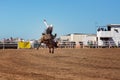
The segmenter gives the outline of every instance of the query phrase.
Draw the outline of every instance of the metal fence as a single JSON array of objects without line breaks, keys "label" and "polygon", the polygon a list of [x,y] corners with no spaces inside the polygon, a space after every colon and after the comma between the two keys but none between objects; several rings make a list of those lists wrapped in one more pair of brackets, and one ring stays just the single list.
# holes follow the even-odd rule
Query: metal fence
[{"label": "metal fence", "polygon": [[[120,41],[116,42],[112,41],[102,41],[102,45],[99,45],[98,42],[91,43],[85,44],[83,43],[85,42],[79,42],[79,48],[87,48],[85,47],[90,48],[113,48],[117,47],[115,48],[120,48]],[[62,42],[58,43],[58,47],[61,48],[76,48],[76,45],[78,49],[78,43],[77,46],[75,42],[64,41],[66,42]],[[19,47],[18,43],[0,43],[0,49],[18,49]],[[34,44],[34,46],[36,46],[39,44]],[[33,47],[35,48],[37,47]],[[45,46],[44,48],[46,48]]]},{"label": "metal fence", "polygon": [[86,46],[90,48],[113,48],[118,47],[119,49],[120,45],[120,44],[119,40],[118,42],[110,41],[104,41],[98,42],[96,41],[95,43],[91,43],[86,45],[83,45],[83,47],[87,47]]},{"label": "metal fence", "polygon": [[[85,47],[90,48],[113,48],[118,47],[119,49],[120,45],[120,41],[116,42],[112,41],[102,41],[101,45],[99,45],[97,41],[95,42],[91,42],[90,44],[90,42],[86,44],[83,43],[85,42],[79,42],[79,45],[80,48],[87,48]],[[76,46],[78,46],[78,45],[75,44],[77,43],[73,42],[61,42],[60,44],[59,42],[59,47],[62,48],[76,48]]]},{"label": "metal fence", "polygon": [[65,41],[66,42],[61,42],[58,44],[59,48],[75,48],[76,44],[77,43],[73,42]]},{"label": "metal fence", "polygon": [[17,49],[18,48],[18,44],[16,43],[0,43],[0,49]]}]

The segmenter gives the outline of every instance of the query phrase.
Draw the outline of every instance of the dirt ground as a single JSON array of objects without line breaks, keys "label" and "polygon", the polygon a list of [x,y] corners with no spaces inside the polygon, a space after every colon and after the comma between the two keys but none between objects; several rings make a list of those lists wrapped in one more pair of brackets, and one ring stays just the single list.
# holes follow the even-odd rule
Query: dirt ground
[{"label": "dirt ground", "polygon": [[116,48],[107,49],[90,49],[84,48],[86,49],[56,49],[54,54],[52,54],[48,53],[48,49],[41,49],[37,50],[33,49],[12,49],[0,50],[0,80],[120,80],[120,49]]}]

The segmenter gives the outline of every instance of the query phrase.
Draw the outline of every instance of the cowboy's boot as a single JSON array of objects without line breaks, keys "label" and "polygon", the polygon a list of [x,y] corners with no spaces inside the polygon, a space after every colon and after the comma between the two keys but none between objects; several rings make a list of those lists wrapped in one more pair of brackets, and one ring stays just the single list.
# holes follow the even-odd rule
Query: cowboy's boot
[{"label": "cowboy's boot", "polygon": [[52,35],[51,33],[52,38],[55,39],[57,35],[57,34]]},{"label": "cowboy's boot", "polygon": [[54,39],[57,35],[55,32]]}]

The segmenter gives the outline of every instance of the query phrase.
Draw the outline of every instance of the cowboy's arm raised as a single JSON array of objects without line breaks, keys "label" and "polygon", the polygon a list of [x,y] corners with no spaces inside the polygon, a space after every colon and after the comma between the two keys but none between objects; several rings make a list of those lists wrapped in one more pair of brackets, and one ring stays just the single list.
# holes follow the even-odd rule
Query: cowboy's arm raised
[{"label": "cowboy's arm raised", "polygon": [[49,26],[46,21],[45,19],[44,22],[44,23],[47,28],[49,27]]}]

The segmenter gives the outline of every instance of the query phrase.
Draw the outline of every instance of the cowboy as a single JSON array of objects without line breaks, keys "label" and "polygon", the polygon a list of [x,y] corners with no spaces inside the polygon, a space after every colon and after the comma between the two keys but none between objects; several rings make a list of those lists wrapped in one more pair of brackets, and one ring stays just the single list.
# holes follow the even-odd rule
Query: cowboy
[{"label": "cowboy", "polygon": [[46,34],[52,34],[53,28],[52,24],[48,26],[47,25]]},{"label": "cowboy", "polygon": [[52,24],[50,25],[47,24],[46,20],[44,20],[44,24],[46,25],[47,29],[46,30],[46,34],[52,34],[53,29],[53,25]]},{"label": "cowboy", "polygon": [[51,24],[52,25],[48,25],[46,20],[44,20],[44,24],[46,25],[47,29],[45,30],[45,34],[43,34],[44,36],[46,34],[49,35],[54,39],[57,35],[58,34],[53,35],[52,33],[53,29],[53,25]]}]

